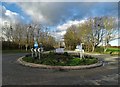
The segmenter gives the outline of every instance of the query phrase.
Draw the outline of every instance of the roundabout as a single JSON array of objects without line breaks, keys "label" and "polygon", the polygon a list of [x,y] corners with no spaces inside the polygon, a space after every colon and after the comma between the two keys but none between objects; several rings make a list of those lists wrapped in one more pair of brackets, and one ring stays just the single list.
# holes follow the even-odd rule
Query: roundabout
[{"label": "roundabout", "polygon": [[[25,66],[37,68],[47,69],[51,69],[64,70],[74,70],[87,69],[99,67],[103,65],[103,62],[97,59],[95,59],[99,61],[91,62],[91,64],[89,63],[88,64],[86,63],[80,65],[79,63],[77,66],[76,62],[77,62],[81,59],[77,58],[72,59],[72,63],[71,61],[68,65],[67,62],[65,66],[65,64],[63,65],[64,64],[60,64],[58,61],[56,65],[55,64],[53,65],[49,65],[52,63],[48,64],[43,64],[45,63],[41,64],[40,62],[35,63],[37,62],[32,62],[27,59],[27,57],[23,56],[24,57],[20,57],[17,61],[18,63],[24,65]],[[89,61],[87,58],[88,63]],[[77,59],[77,61],[75,60]],[[83,60],[82,58],[81,60]],[[75,61],[73,61],[74,59]],[[82,63],[81,61],[80,63]],[[57,64],[59,63],[59,65]],[[72,64],[73,63],[75,64]]]}]

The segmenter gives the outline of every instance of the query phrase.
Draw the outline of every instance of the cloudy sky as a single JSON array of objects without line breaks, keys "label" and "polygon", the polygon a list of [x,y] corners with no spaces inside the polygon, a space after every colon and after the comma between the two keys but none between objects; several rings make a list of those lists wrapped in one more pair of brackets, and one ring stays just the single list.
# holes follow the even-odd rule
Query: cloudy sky
[{"label": "cloudy sky", "polygon": [[65,34],[67,27],[71,26],[73,24],[78,24],[84,22],[84,20],[85,20],[90,17],[107,16],[112,16],[117,17],[118,13],[118,3],[116,2],[8,2],[2,2],[0,5],[1,10],[0,11],[1,14],[2,12],[2,16],[0,16],[0,23],[4,22],[5,21],[11,22],[13,23],[22,22],[27,24],[33,22],[37,22],[44,25],[45,26],[47,26],[52,35],[57,37],[58,38],[63,38],[61,37]]}]

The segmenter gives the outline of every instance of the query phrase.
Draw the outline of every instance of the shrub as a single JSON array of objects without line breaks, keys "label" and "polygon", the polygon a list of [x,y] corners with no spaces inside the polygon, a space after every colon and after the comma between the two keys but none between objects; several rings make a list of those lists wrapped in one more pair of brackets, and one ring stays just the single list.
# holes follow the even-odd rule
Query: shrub
[{"label": "shrub", "polygon": [[23,60],[27,62],[33,63],[34,61],[35,60],[31,57],[24,57]]},{"label": "shrub", "polygon": [[48,55],[50,56],[54,56],[55,54],[55,53],[50,51]]},{"label": "shrub", "polygon": [[45,54],[41,55],[41,59],[39,61],[38,57],[37,59],[35,59],[30,56],[24,57],[23,59],[24,61],[33,63],[42,64],[56,66],[54,65],[59,66],[70,66],[83,65],[87,65],[96,63],[98,60],[97,59],[90,56],[85,56],[85,58],[80,58],[72,56],[64,56],[69,54],[67,53],[61,54],[57,54],[53,52],[48,53],[50,54]]},{"label": "shrub", "polygon": [[34,63],[39,64],[41,64],[41,61],[38,59],[37,58],[34,62]]},{"label": "shrub", "polygon": [[65,57],[66,56],[69,56],[68,52],[64,52]]},{"label": "shrub", "polygon": [[86,60],[85,64],[88,65],[92,64],[97,63],[98,60],[95,58],[93,59],[86,59],[85,62]]},{"label": "shrub", "polygon": [[50,65],[55,65],[55,61],[49,58],[47,59],[43,62],[43,64]]},{"label": "shrub", "polygon": [[53,49],[55,48],[53,46],[49,45],[43,45],[44,51],[54,50]]},{"label": "shrub", "polygon": [[96,47],[95,50],[95,52],[103,53],[104,52],[104,48],[102,47]]},{"label": "shrub", "polygon": [[80,63],[80,58],[74,58],[70,60],[67,62],[67,65],[73,66],[81,64]]}]

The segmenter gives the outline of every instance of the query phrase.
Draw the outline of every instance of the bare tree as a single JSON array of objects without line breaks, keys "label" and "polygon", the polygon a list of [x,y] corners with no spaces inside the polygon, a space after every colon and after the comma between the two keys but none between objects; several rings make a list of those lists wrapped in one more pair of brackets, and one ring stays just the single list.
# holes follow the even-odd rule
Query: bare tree
[{"label": "bare tree", "polygon": [[104,44],[105,42],[104,46],[105,44],[104,48],[104,52],[107,50],[109,42],[110,42],[110,40],[114,38],[113,33],[114,32],[118,31],[117,30],[117,25],[116,18],[114,17],[104,17],[103,21],[104,19],[104,27],[106,30],[104,38]]},{"label": "bare tree", "polygon": [[[84,23],[77,25],[75,29],[75,27],[69,27],[67,30],[66,34],[64,36],[66,45],[68,46],[66,47],[73,46],[76,42],[78,45],[78,41],[79,43],[81,42],[86,43],[84,44],[88,47],[85,48],[88,48],[89,51],[89,47],[91,48],[92,46],[92,52],[94,52],[95,48],[99,46],[97,45],[100,45],[103,41],[105,38],[105,42],[108,44],[111,39],[111,33],[112,35],[114,30],[115,32],[115,23],[116,23],[114,18],[112,17],[94,17],[96,18],[91,18],[87,19]],[[87,46],[88,44],[89,46]]]}]

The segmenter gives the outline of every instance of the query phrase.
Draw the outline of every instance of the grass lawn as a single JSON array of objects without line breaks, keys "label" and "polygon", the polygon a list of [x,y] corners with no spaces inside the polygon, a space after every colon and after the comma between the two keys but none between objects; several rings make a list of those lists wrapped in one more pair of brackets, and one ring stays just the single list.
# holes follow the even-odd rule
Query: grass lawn
[{"label": "grass lawn", "polygon": [[120,55],[120,49],[118,48],[108,48],[105,53],[107,54],[116,55]]},{"label": "grass lawn", "polygon": [[109,51],[116,52],[120,52],[120,49],[118,48],[109,48],[108,47],[107,52]]}]

